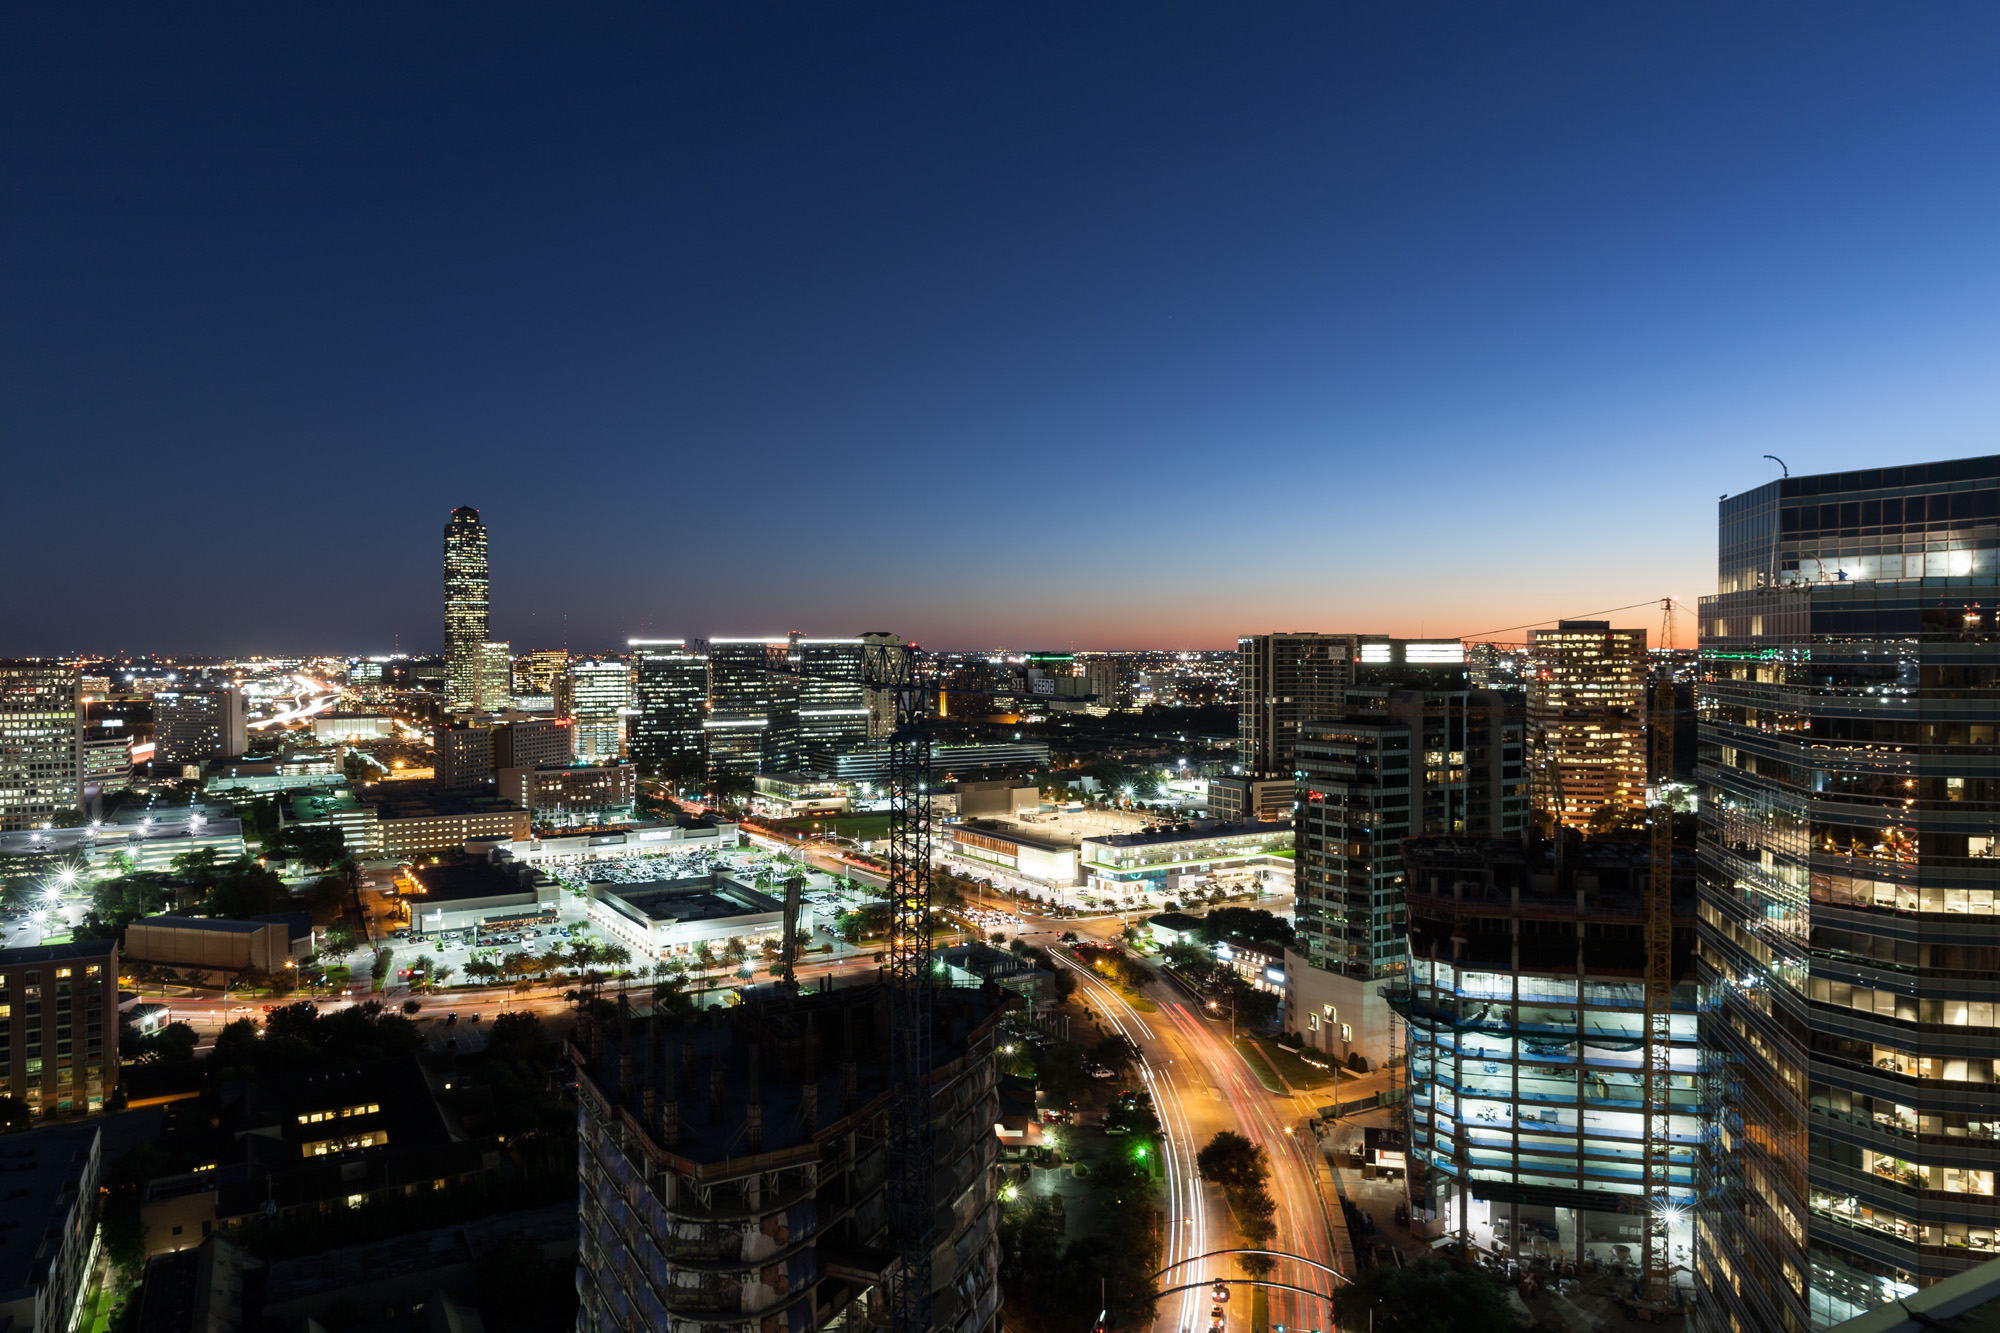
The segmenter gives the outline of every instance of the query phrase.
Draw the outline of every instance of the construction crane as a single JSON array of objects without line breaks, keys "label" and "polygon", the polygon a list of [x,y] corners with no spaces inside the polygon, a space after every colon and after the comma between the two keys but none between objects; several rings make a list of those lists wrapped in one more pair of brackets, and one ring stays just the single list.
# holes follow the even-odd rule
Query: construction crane
[{"label": "construction crane", "polygon": [[927,693],[918,680],[916,649],[892,644],[870,644],[865,651],[864,677],[869,689],[892,695],[895,721],[888,740],[889,937],[886,972],[891,1004],[889,1138],[886,1182],[891,1243],[901,1257],[889,1284],[887,1307],[889,1333],[924,1333],[929,1323],[933,1233],[933,1140],[930,1102],[932,978],[930,748]]},{"label": "construction crane", "polygon": [[1667,651],[1654,682],[1649,730],[1652,734],[1656,801],[1652,812],[1650,876],[1645,904],[1645,934],[1647,953],[1644,1022],[1642,1183],[1645,1212],[1642,1264],[1645,1301],[1658,1307],[1669,1300],[1672,1277],[1671,1243],[1667,1226],[1672,1215],[1670,1122],[1672,1067],[1673,924],[1672,920],[1673,814],[1666,790],[1674,771],[1675,688],[1673,678],[1675,600],[1662,598],[1661,646]]}]

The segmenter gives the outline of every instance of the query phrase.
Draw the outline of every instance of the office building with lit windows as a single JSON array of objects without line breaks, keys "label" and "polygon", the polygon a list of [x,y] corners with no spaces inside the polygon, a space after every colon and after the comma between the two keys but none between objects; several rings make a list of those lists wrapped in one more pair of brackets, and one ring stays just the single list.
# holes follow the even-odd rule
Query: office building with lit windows
[{"label": "office building with lit windows", "polygon": [[247,705],[243,693],[230,685],[216,688],[157,691],[153,696],[155,762],[167,765],[197,765],[209,760],[238,757],[247,750]]},{"label": "office building with lit windows", "polygon": [[511,708],[513,680],[509,644],[504,642],[488,642],[481,645],[478,693],[478,710],[485,713],[498,713]]},{"label": "office building with lit windows", "polygon": [[1340,691],[1336,714],[1303,721],[1294,747],[1299,784],[1295,847],[1296,948],[1288,953],[1287,1031],[1306,1031],[1304,1016],[1332,1002],[1360,1037],[1349,1046],[1373,1064],[1388,1057],[1389,1014],[1375,982],[1405,972],[1403,838],[1430,834],[1518,839],[1528,817],[1528,784],[1524,768],[1524,725],[1518,693],[1470,690],[1461,645],[1357,637],[1352,683]]},{"label": "office building with lit windows", "polygon": [[627,642],[632,656],[633,704],[629,730],[629,751],[634,763],[647,772],[665,777],[693,778],[701,775],[703,760],[703,723],[708,693],[708,654],[691,648],[684,640],[633,640]]},{"label": "office building with lit windows", "polygon": [[799,639],[797,726],[799,752],[817,767],[823,767],[826,759],[864,745],[868,739],[870,709],[864,682],[864,644],[861,638],[817,639]]},{"label": "office building with lit windows", "polygon": [[0,831],[36,829],[79,810],[82,797],[81,770],[83,744],[80,672],[74,665],[34,659],[0,660]]},{"label": "office building with lit windows", "polygon": [[611,762],[625,757],[625,727],[631,704],[631,670],[626,662],[609,659],[576,659],[569,661],[558,680],[555,700],[557,717],[571,721],[571,742],[575,761],[587,763]]},{"label": "office building with lit windows", "polygon": [[1823,1328],[2000,1254],[2000,907],[2000,456],[1779,479],[1719,503],[1719,593],[1701,600],[1698,689],[1700,1043],[1715,1114],[1698,1162],[1695,1327],[1713,1332]]},{"label": "office building with lit windows", "polygon": [[469,713],[481,710],[482,675],[489,632],[488,538],[477,509],[466,506],[454,510],[444,530],[445,673],[446,709],[453,713]]},{"label": "office building with lit windows", "polygon": [[715,638],[709,639],[709,713],[704,722],[709,773],[753,774],[778,765],[769,733],[773,726],[773,690],[771,660],[775,652],[781,662],[791,646],[787,637]]},{"label": "office building with lit windows", "polygon": [[1561,621],[1555,629],[1533,631],[1531,642],[1528,713],[1539,809],[1559,810],[1562,824],[1584,830],[1602,810],[1637,811],[1645,806],[1648,762],[1646,696],[1648,677],[1646,633],[1643,629],[1615,629],[1606,621]]}]

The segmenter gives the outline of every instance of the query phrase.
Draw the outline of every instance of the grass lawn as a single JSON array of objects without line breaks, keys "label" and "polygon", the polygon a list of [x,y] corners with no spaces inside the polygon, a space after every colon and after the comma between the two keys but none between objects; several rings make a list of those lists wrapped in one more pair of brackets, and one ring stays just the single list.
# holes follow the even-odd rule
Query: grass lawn
[{"label": "grass lawn", "polygon": [[793,837],[810,837],[816,834],[835,833],[841,836],[865,840],[879,840],[887,837],[890,816],[886,813],[866,813],[831,817],[805,818],[771,822],[769,827]]},{"label": "grass lawn", "polygon": [[1306,1061],[1296,1052],[1279,1044],[1258,1039],[1258,1047],[1278,1073],[1295,1088],[1310,1088],[1331,1085],[1335,1079],[1331,1069],[1322,1069]]},{"label": "grass lawn", "polygon": [[1259,1046],[1253,1039],[1239,1035],[1235,1043],[1236,1049],[1259,1081],[1272,1093],[1284,1094],[1286,1089],[1275,1073]]}]

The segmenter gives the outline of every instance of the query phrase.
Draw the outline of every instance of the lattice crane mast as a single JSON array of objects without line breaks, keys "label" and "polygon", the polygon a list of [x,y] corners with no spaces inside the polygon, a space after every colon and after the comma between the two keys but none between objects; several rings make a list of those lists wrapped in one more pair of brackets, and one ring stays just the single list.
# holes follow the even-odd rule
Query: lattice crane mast
[{"label": "lattice crane mast", "polygon": [[893,696],[895,721],[888,742],[889,936],[886,971],[891,1004],[889,1137],[886,1181],[891,1242],[901,1257],[888,1288],[889,1333],[925,1333],[930,1317],[931,1253],[935,1237],[933,1149],[929,1076],[932,1065],[932,834],[929,791],[930,747],[927,692],[917,676],[917,649],[893,644],[871,644],[865,649],[864,678],[869,689]]}]

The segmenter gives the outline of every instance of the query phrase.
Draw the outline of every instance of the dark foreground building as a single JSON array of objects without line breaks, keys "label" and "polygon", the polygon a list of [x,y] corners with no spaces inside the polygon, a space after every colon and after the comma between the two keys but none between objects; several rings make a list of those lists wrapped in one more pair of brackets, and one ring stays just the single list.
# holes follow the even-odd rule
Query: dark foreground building
[{"label": "dark foreground building", "polygon": [[[743,1006],[676,1018],[621,1004],[620,1016],[578,1036],[581,1197],[578,1328],[589,1333],[694,1328],[735,1333],[796,1333],[833,1328],[856,1332],[883,1324],[885,1286],[898,1261],[886,1218],[889,1010],[887,990],[864,986],[795,996],[764,989]],[[1000,1301],[995,1180],[999,1110],[993,1032],[1003,1001],[991,986],[937,992],[931,1088],[935,1148],[931,1327],[942,1333],[996,1333]]]},{"label": "dark foreground building", "polygon": [[2000,645],[1995,622],[2000,576],[2000,456],[1778,480],[1720,503],[1719,594],[1702,599],[1699,696],[1701,1044],[1716,1115],[1699,1160],[1697,1327],[1734,1333],[1828,1326],[2000,1253],[2000,1086],[2000,916]]}]

